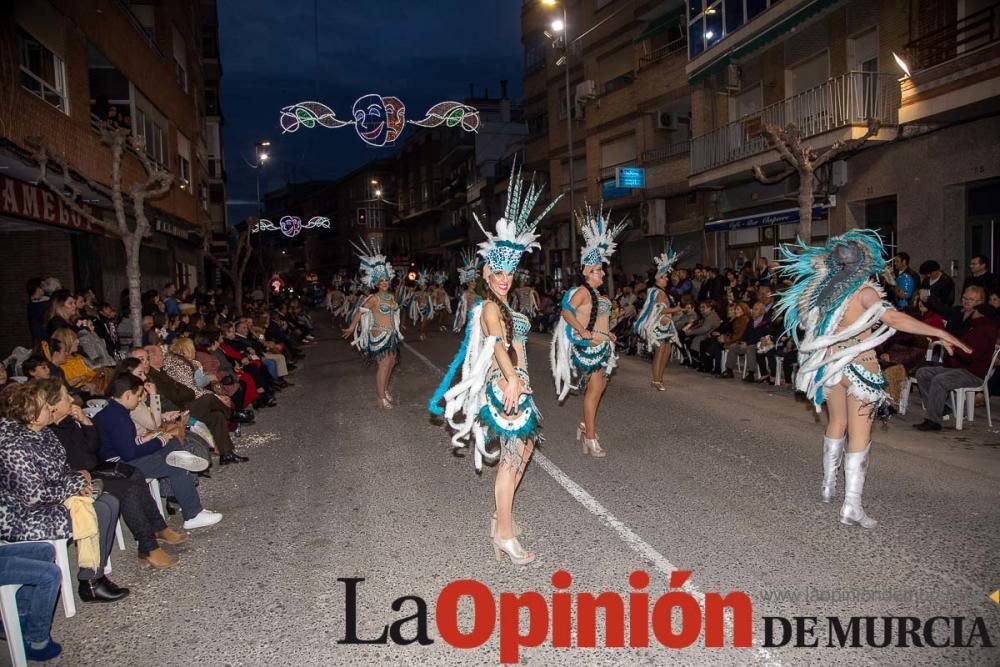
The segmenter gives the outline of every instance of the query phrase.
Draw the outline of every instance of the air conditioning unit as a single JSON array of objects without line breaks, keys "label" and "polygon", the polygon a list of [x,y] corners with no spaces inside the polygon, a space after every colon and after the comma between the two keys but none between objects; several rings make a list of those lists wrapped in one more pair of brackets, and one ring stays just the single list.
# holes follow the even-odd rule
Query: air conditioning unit
[{"label": "air conditioning unit", "polygon": [[576,85],[576,98],[579,100],[585,100],[596,99],[597,93],[596,82],[593,80],[585,80]]},{"label": "air conditioning unit", "polygon": [[656,114],[656,128],[662,130],[677,130],[677,116],[667,111],[658,111]]},{"label": "air conditioning unit", "polygon": [[643,201],[640,207],[640,215],[642,231],[645,236],[662,236],[666,234],[666,200],[661,198]]}]

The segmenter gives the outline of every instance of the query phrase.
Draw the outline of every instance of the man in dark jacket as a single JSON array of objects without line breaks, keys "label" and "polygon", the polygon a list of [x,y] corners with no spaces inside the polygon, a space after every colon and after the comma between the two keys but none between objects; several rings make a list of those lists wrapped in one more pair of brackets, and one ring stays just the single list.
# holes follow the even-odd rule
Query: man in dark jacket
[{"label": "man in dark jacket", "polygon": [[920,299],[934,310],[932,304],[940,308],[950,308],[954,304],[955,288],[954,281],[940,269],[939,263],[934,260],[927,260],[920,265],[919,272],[922,278],[920,285],[921,293]]},{"label": "man in dark jacket", "polygon": [[981,386],[989,372],[997,339],[997,327],[990,318],[983,315],[986,307],[980,306],[972,310],[968,328],[960,340],[973,350],[968,353],[956,348],[953,355],[945,359],[943,366],[930,366],[919,369],[916,375],[918,384],[925,408],[925,421],[913,426],[922,431],[935,431],[940,430],[945,405],[951,392],[956,389]]},{"label": "man in dark jacket", "polygon": [[980,287],[985,291],[987,298],[991,293],[997,289],[997,280],[996,275],[989,270],[989,257],[982,255],[972,257],[969,263],[970,274],[966,276],[963,286],[963,290],[970,286],[976,286]]}]

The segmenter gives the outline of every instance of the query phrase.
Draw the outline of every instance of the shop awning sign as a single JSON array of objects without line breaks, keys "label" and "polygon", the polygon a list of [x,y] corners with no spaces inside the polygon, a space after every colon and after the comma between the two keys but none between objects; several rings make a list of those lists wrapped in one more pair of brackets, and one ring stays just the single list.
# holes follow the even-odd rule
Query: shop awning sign
[{"label": "shop awning sign", "polygon": [[[778,225],[797,224],[800,217],[798,207],[773,211],[763,212],[750,215],[705,222],[705,233],[712,233]],[[827,206],[814,206],[812,213],[814,221],[827,219]]]},{"label": "shop awning sign", "polygon": [[[46,188],[0,174],[0,215],[33,221],[77,231],[98,232],[82,215],[66,206],[62,199]],[[90,208],[84,205],[85,211]]]}]

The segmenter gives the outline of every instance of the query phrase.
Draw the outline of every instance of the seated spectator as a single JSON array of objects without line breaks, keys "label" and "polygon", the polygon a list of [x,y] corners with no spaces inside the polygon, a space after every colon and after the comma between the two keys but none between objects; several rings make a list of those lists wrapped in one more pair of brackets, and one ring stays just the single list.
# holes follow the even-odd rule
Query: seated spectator
[{"label": "seated spectator", "polygon": [[921,277],[920,290],[920,301],[933,303],[940,307],[950,307],[954,304],[955,292],[955,284],[951,277],[942,271],[938,262],[934,260],[927,260],[920,265],[919,272]]},{"label": "seated spectator", "polygon": [[113,495],[120,504],[122,517],[138,543],[138,560],[157,569],[167,568],[177,563],[178,559],[160,547],[158,539],[173,546],[186,542],[186,535],[168,527],[150,493],[143,473],[126,463],[104,463],[99,457],[100,441],[97,429],[79,406],[74,404],[65,389],[54,380],[42,381],[53,413],[53,424],[49,426],[63,444],[70,467],[80,471],[88,471],[92,477],[103,482],[104,492]]},{"label": "seated spectator", "polygon": [[[253,423],[253,417],[245,412],[232,412],[230,408],[213,394],[206,392],[199,396],[190,388],[174,379],[164,371],[164,355],[160,346],[154,345],[144,348],[148,361],[148,379],[155,383],[158,392],[165,400],[165,406],[172,410],[186,410],[198,420],[205,423],[210,431],[216,449],[220,455],[219,464],[223,465],[248,461],[248,457],[236,455],[227,425],[231,416],[241,423]],[[133,355],[139,352],[134,350]],[[224,399],[231,403],[228,398]]]},{"label": "seated spectator", "polygon": [[696,357],[701,350],[702,343],[709,338],[711,333],[715,331],[721,326],[722,322],[717,312],[718,305],[712,300],[700,302],[699,307],[700,318],[695,322],[689,323],[684,327],[682,340],[696,361],[692,364],[696,367],[701,366]]},{"label": "seated spectator", "polygon": [[78,353],[79,345],[79,340],[77,336],[72,330],[64,328],[55,331],[52,335],[52,339],[60,341],[66,353],[66,358],[59,366],[67,383],[71,387],[82,390],[89,394],[96,396],[104,395],[114,370],[107,368],[94,369],[90,367],[83,356]]},{"label": "seated spectator", "polygon": [[948,306],[930,301],[926,301],[928,308],[940,314],[946,320],[946,330],[956,336],[961,338],[971,325],[973,313],[986,302],[987,293],[981,287],[973,285],[964,289],[961,298],[961,304],[957,306]]},{"label": "seated spectator", "polygon": [[75,331],[81,326],[82,320],[77,314],[76,299],[69,290],[59,289],[50,296],[48,312],[46,316],[45,329],[46,338],[50,338],[56,330],[66,328]]},{"label": "seated spectator", "polygon": [[[743,379],[749,381],[755,381],[757,366],[757,345],[771,330],[771,318],[765,311],[765,305],[758,301],[749,309],[750,315],[742,336],[729,347],[726,362],[726,369],[720,377],[727,378],[734,378],[734,373],[740,366],[740,360],[744,363],[745,374]],[[741,301],[740,306],[746,306]]]},{"label": "seated spectator", "polygon": [[183,529],[189,530],[212,525],[222,520],[222,514],[203,508],[194,480],[187,471],[197,472],[208,467],[204,460],[183,450],[175,439],[162,431],[140,437],[129,414],[144,397],[146,391],[141,380],[131,375],[122,373],[116,376],[111,387],[111,402],[93,418],[100,435],[100,456],[106,461],[127,463],[140,470],[144,477],[167,480],[180,507],[184,518]]},{"label": "seated spectator", "polygon": [[[32,382],[6,387],[0,395],[0,468],[5,472],[0,478],[0,538],[15,542],[57,539],[73,539],[74,527],[68,501],[75,496],[93,498],[94,490],[89,472],[76,472],[69,467],[64,450],[53,432],[47,428],[53,421],[52,411],[45,399],[44,382]],[[84,511],[92,511],[91,518],[97,525],[98,553],[87,553],[93,560],[89,567],[80,567],[78,572],[80,598],[85,602],[111,602],[127,596],[130,590],[118,586],[104,575],[115,533],[119,514],[119,503],[111,494],[100,493]],[[81,561],[85,551],[81,548]]]},{"label": "seated spectator", "polygon": [[196,350],[196,361],[200,363],[205,374],[210,377],[220,390],[230,397],[236,409],[245,409],[252,405],[257,398],[257,388],[253,378],[247,374],[239,372],[228,358],[220,349],[222,338],[218,329],[209,329],[198,333],[194,338]]},{"label": "seated spectator", "polygon": [[47,379],[52,377],[51,367],[49,362],[43,355],[33,354],[22,363],[22,372],[30,379]]},{"label": "seated spectator", "polygon": [[[997,339],[997,326],[982,313],[988,306],[981,305],[973,309],[967,330],[960,340],[971,349],[970,353],[955,347],[954,354],[946,358],[942,366],[927,366],[919,369],[916,375],[925,410],[925,420],[913,427],[923,431],[940,431],[945,406],[952,391],[960,388],[981,386],[989,369]],[[966,293],[982,289],[974,286],[966,289]]]},{"label": "seated spectator", "polygon": [[[908,373],[916,370],[918,366],[924,365],[930,341],[927,337],[898,332],[888,340],[879,353],[879,362],[885,368],[897,365],[902,365]],[[938,328],[944,328],[945,324],[941,315],[929,309],[926,302],[918,300],[916,318],[931,326]]]},{"label": "seated spectator", "polygon": [[54,563],[55,549],[52,544],[36,542],[0,544],[0,586],[21,585],[16,594],[17,606],[26,658],[32,661],[48,661],[60,655],[63,647],[51,639],[51,623],[57,598],[60,592],[62,575],[60,567]]},{"label": "seated spectator", "polygon": [[742,339],[750,319],[751,309],[744,303],[737,303],[729,306],[727,312],[727,319],[716,331],[712,332],[702,345],[702,370],[721,376],[723,370],[722,363],[722,353],[732,348],[736,343]]}]

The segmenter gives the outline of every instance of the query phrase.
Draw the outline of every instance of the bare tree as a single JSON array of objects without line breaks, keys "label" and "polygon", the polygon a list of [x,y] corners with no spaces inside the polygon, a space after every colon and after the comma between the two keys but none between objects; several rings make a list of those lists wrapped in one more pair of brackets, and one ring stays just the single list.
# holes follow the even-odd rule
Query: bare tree
[{"label": "bare tree", "polygon": [[[129,316],[133,324],[133,346],[141,346],[141,274],[139,261],[142,238],[150,236],[150,227],[146,212],[146,202],[165,196],[172,186],[174,177],[146,154],[144,141],[130,132],[129,128],[117,127],[102,122],[98,128],[103,143],[111,147],[111,200],[115,216],[115,221],[107,221],[83,205],[81,182],[92,191],[101,191],[91,179],[72,173],[64,155],[51,155],[43,139],[35,137],[26,140],[39,167],[39,181],[46,186],[70,208],[96,227],[118,237],[124,245],[129,297]],[[122,161],[127,149],[140,160],[146,177],[126,187],[123,182]],[[63,184],[52,183],[50,169],[52,161],[62,170]],[[131,201],[134,223],[130,228],[125,203],[126,193]]]},{"label": "bare tree", "polygon": [[821,152],[804,144],[801,132],[796,124],[789,124],[783,128],[769,124],[764,124],[763,131],[769,143],[789,166],[783,171],[772,176],[766,176],[759,165],[753,166],[753,174],[758,181],[764,184],[777,183],[794,174],[798,174],[799,180],[798,198],[799,214],[798,235],[804,243],[810,243],[812,238],[812,213],[817,170],[838,155],[856,150],[878,131],[880,126],[878,120],[872,120],[864,135],[856,139],[838,140]]},{"label": "bare tree", "polygon": [[249,219],[243,229],[235,233],[235,244],[229,247],[229,267],[222,263],[209,250],[209,235],[205,236],[204,253],[207,258],[228,277],[233,284],[236,314],[241,316],[243,305],[243,283],[245,271],[252,253],[251,236],[251,230],[257,223],[256,219]]}]

